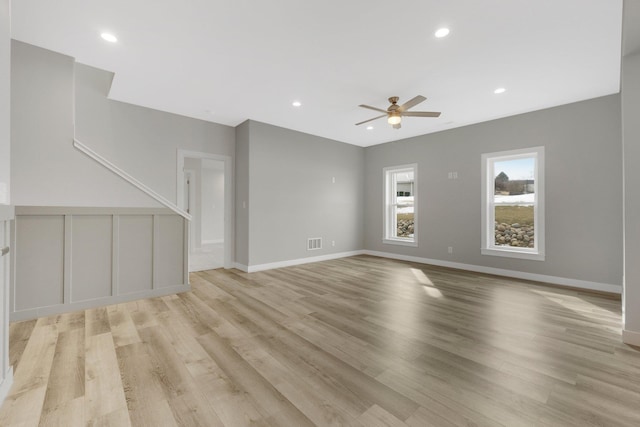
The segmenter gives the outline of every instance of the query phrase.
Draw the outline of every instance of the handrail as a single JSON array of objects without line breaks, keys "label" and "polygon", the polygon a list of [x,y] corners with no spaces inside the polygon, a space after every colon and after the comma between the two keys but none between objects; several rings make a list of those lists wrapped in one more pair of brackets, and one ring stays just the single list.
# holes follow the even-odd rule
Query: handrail
[{"label": "handrail", "polygon": [[181,209],[173,203],[121,169],[94,151],[78,140],[74,138],[73,141],[73,146],[77,149],[129,183],[144,192],[155,200],[190,222],[193,216]]}]

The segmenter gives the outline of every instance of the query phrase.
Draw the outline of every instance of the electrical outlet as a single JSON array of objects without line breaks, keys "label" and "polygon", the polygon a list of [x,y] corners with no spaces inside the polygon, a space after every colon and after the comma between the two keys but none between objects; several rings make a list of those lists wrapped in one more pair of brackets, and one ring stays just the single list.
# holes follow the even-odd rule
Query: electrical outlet
[{"label": "electrical outlet", "polygon": [[453,174],[453,179],[458,179],[458,173],[456,172],[451,173]]},{"label": "electrical outlet", "polygon": [[333,239],[331,243],[332,247],[335,247],[335,242]]},{"label": "electrical outlet", "polygon": [[453,179],[453,172],[448,172],[448,179]]},{"label": "electrical outlet", "polygon": [[451,254],[453,253],[453,247],[448,247],[448,253]]}]

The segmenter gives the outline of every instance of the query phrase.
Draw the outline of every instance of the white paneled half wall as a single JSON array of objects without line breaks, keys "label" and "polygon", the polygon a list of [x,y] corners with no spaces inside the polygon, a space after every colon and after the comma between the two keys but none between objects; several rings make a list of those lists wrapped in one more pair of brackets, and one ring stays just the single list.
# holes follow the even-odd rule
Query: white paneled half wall
[{"label": "white paneled half wall", "polygon": [[189,291],[187,262],[188,252],[188,221],[168,209],[158,208],[108,208],[40,207],[16,207],[12,231],[12,246],[15,250],[13,258],[14,265],[11,281],[10,316],[13,321],[21,320],[137,299]]}]

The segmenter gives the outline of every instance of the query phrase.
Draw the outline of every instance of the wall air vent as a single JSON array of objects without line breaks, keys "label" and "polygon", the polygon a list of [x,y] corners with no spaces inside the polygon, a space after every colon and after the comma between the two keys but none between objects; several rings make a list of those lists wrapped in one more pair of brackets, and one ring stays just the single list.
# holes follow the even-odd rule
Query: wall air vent
[{"label": "wall air vent", "polygon": [[307,250],[315,250],[322,249],[322,238],[308,238],[307,245]]}]

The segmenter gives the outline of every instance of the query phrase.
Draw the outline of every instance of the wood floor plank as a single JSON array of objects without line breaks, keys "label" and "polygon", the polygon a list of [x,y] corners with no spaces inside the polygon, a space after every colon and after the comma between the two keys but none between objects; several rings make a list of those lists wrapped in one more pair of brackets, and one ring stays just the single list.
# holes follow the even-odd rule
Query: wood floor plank
[{"label": "wood floor plank", "polygon": [[255,401],[242,392],[238,386],[221,371],[200,375],[194,378],[194,382],[198,388],[206,397],[208,402],[214,410],[225,427],[261,426],[265,426],[269,425],[258,409]]},{"label": "wood floor plank", "polygon": [[[42,410],[44,414],[58,410],[60,406],[70,406],[76,407],[78,398],[83,398],[85,394],[85,362],[84,358],[85,336],[84,330],[80,329],[71,329],[58,333],[57,341],[46,394]],[[75,403],[71,406],[71,401]]]},{"label": "wood floor plank", "polygon": [[108,315],[106,307],[100,307],[96,308],[89,309],[85,311],[85,334],[87,337],[111,332]]},{"label": "wood floor plank", "polygon": [[40,386],[22,392],[18,394],[12,394],[6,398],[0,413],[0,425],[5,426],[37,426],[42,418],[42,405],[46,392],[46,386]]},{"label": "wood floor plank", "polygon": [[85,425],[84,400],[84,395],[70,400],[66,400],[58,404],[48,411],[43,411],[39,422],[39,426],[80,426]]},{"label": "wood floor plank", "polygon": [[134,323],[131,317],[130,313],[125,304],[120,304],[108,307],[107,311],[110,327],[110,331],[113,337],[113,340],[116,347],[120,347],[136,343],[140,343],[141,341]]},{"label": "wood floor plank", "polygon": [[37,319],[14,323],[10,328],[10,336],[9,341],[11,344],[9,348],[9,358],[10,364],[13,368],[15,373],[17,370],[18,366],[25,348],[30,339],[31,335],[36,324]]},{"label": "wood floor plank", "polygon": [[241,340],[232,340],[231,345],[253,368],[263,376],[288,400],[317,425],[330,426],[341,426],[350,424],[354,419],[352,415],[336,405],[334,401],[319,393],[318,389],[310,390],[310,384],[294,372],[283,365],[274,357],[257,344],[254,337]]},{"label": "wood floor plank", "polygon": [[87,423],[91,423],[113,412],[127,408],[127,403],[125,397],[125,392],[121,378],[113,340],[111,333],[104,333],[99,335],[89,336],[85,338],[85,410]]},{"label": "wood floor plank", "polygon": [[10,324],[10,357],[15,369],[14,383],[0,411],[0,426],[196,426],[233,427],[258,426],[440,426],[640,426],[640,349],[621,343],[621,300],[611,295],[543,285],[538,283],[364,255],[255,273],[218,269],[190,275],[192,291]]},{"label": "wood floor plank", "polygon": [[25,348],[14,376],[14,382],[0,412],[0,425],[18,424],[22,423],[37,425],[41,414],[54,357],[57,340],[57,327],[46,319],[39,319],[34,328],[30,339]]},{"label": "wood floor plank", "polygon": [[256,370],[222,339],[214,332],[198,338],[203,347],[223,370],[228,377],[246,393],[252,397],[260,411],[264,414],[266,419],[270,419],[282,425],[310,426],[314,425],[305,415],[288,400],[270,383],[261,376]]},{"label": "wood floor plank", "polygon": [[407,427],[406,423],[400,420],[377,405],[374,405],[366,411],[352,424],[353,426],[372,427]]},{"label": "wood floor plank", "polygon": [[458,425],[464,425],[468,423],[459,423],[457,424],[449,421],[440,414],[435,412],[429,411],[425,407],[420,407],[413,415],[406,420],[406,424],[410,427],[421,427],[425,426],[440,427],[454,427]]},{"label": "wood floor plank", "polygon": [[161,378],[158,374],[152,360],[146,350],[144,343],[140,342],[116,348],[117,361],[122,382],[122,388],[126,401],[126,405],[131,413],[142,419],[147,415],[151,416],[153,411],[153,406],[162,402],[166,402],[166,397],[161,382]]},{"label": "wood floor plank", "polygon": [[163,399],[155,401],[151,406],[138,405],[129,409],[129,414],[132,426],[151,426],[176,427],[179,425],[175,419],[167,401]]},{"label": "wood floor plank", "polygon": [[93,418],[94,419],[87,420],[85,425],[88,427],[131,427],[131,421],[128,409],[125,407],[119,409],[101,416]]}]

